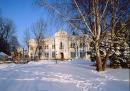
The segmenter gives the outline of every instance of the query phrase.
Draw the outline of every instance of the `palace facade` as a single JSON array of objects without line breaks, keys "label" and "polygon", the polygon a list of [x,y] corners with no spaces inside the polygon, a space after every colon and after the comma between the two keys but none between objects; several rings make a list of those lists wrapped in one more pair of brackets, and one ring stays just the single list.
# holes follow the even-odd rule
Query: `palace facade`
[{"label": "palace facade", "polygon": [[[39,52],[37,50],[36,56],[38,56],[38,52],[39,54],[40,52],[40,59],[72,59],[79,58],[88,59],[89,57],[89,55],[87,53],[90,49],[89,43],[90,45],[90,39],[88,35],[79,36],[77,35],[70,35],[66,32],[61,30],[61,31],[55,33],[55,35],[52,39],[51,37],[41,40],[39,49],[40,48]],[[37,44],[35,40],[33,39],[32,38],[29,42],[29,51],[28,53],[29,57],[34,57],[34,55],[36,50]]]}]

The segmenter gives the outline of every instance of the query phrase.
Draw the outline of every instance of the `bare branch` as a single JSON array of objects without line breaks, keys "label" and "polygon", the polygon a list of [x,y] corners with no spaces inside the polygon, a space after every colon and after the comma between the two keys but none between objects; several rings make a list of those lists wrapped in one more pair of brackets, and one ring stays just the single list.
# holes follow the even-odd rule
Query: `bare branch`
[{"label": "bare branch", "polygon": [[107,7],[109,0],[107,0],[105,7],[101,16],[101,21],[102,19],[107,8]]},{"label": "bare branch", "polygon": [[80,9],[76,1],[77,0],[73,0],[76,6],[78,11],[82,17],[83,20],[86,26],[89,30],[93,37],[94,35],[87,22]]}]

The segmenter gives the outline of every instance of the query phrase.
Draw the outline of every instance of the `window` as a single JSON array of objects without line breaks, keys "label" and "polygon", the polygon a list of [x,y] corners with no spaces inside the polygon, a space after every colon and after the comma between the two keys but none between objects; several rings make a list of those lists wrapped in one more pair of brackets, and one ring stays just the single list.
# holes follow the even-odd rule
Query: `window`
[{"label": "window", "polygon": [[45,49],[48,49],[48,45],[45,45]]},{"label": "window", "polygon": [[80,52],[80,58],[84,58],[85,56],[85,52]]},{"label": "window", "polygon": [[63,43],[61,41],[60,45],[60,49],[63,49]]},{"label": "window", "polygon": [[71,52],[71,58],[75,58],[76,57],[76,53],[75,52]]},{"label": "window", "polygon": [[45,53],[45,57],[49,57],[49,53]]},{"label": "window", "polygon": [[55,52],[52,52],[52,57],[55,58]]},{"label": "window", "polygon": [[52,45],[52,49],[55,49],[55,45]]},{"label": "window", "polygon": [[71,43],[70,47],[73,48],[75,47],[75,43]]},{"label": "window", "polygon": [[85,47],[85,43],[80,43],[80,48]]},{"label": "window", "polygon": [[84,47],[83,46],[83,43],[80,43],[80,48]]}]

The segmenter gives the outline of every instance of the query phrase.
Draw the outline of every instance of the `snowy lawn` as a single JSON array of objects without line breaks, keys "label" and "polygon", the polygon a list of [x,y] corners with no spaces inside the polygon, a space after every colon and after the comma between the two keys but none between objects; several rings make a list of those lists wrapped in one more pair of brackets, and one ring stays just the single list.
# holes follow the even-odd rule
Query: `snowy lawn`
[{"label": "snowy lawn", "polygon": [[12,64],[0,64],[0,91],[129,91],[129,70],[127,69],[108,69],[104,72],[97,72],[95,71],[95,67],[90,66],[92,63],[88,61],[75,60],[73,61],[69,61],[61,62],[57,64],[56,65],[55,61],[46,61],[34,62],[30,62],[27,64],[16,64],[18,65]]}]

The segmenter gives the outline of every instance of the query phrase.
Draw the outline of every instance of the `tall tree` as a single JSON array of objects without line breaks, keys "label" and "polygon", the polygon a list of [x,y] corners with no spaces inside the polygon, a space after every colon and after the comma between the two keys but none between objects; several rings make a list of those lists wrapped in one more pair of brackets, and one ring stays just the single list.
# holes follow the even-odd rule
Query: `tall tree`
[{"label": "tall tree", "polygon": [[37,54],[39,59],[40,59],[41,53],[40,49],[41,50],[42,49],[40,45],[41,43],[42,41],[43,43],[42,39],[43,41],[45,31],[46,31],[47,26],[46,22],[42,19],[38,20],[34,25],[33,23],[32,30],[32,31],[35,37],[36,45],[36,49],[34,54],[34,58],[36,58],[36,54]]},{"label": "tall tree", "polygon": [[24,41],[28,51],[29,53],[29,46],[30,34],[30,30],[31,29],[27,28],[24,33]]},{"label": "tall tree", "polygon": [[[16,37],[15,34],[15,30],[13,22],[11,20],[1,17],[0,18],[0,43],[1,43],[0,47],[0,51],[2,51],[8,54],[9,55],[10,55],[13,48],[18,46],[18,42]],[[14,39],[16,40],[14,45],[14,42],[12,45],[12,43]]]},{"label": "tall tree", "polygon": [[[48,0],[37,0],[37,2],[36,2],[40,7],[44,7],[54,13],[50,13],[57,15],[60,19],[69,24],[77,30],[82,31],[82,33],[88,33],[93,41],[94,45],[93,47],[94,47],[96,54],[96,67],[97,71],[101,71],[105,70],[106,66],[106,62],[108,59],[112,51],[113,43],[114,45],[114,40],[116,37],[115,32],[116,32],[115,28],[118,22],[125,23],[127,20],[130,13],[130,1],[128,0],[122,1],[124,0],[62,0],[64,1],[59,0],[55,0],[52,2]],[[101,58],[101,54],[100,52],[102,43],[108,34],[110,38],[108,48],[105,49],[106,54],[105,54],[103,58]],[[121,26],[119,30],[122,31],[123,29],[127,24],[122,26]]]}]

